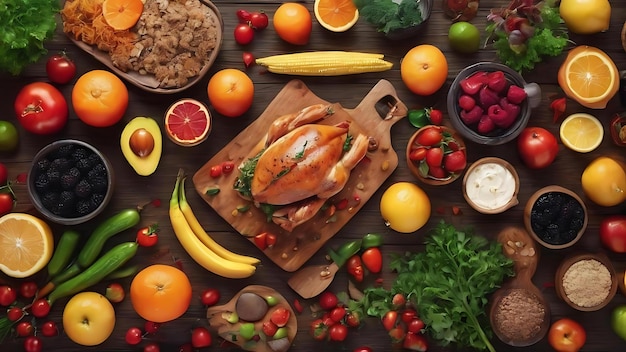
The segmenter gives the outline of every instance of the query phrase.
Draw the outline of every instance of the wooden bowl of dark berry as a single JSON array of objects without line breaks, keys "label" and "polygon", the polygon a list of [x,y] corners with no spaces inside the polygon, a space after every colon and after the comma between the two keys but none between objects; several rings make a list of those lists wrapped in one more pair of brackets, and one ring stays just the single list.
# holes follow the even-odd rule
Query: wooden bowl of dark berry
[{"label": "wooden bowl of dark berry", "polygon": [[65,225],[73,225],[85,222],[95,217],[106,207],[113,193],[113,173],[111,164],[103,154],[94,147],[84,141],[67,139],[53,142],[40,150],[34,158],[28,175],[27,186],[30,199],[34,206],[44,217],[53,222]]},{"label": "wooden bowl of dark berry", "polygon": [[540,189],[533,194],[526,203],[524,214],[524,221],[526,229],[536,241],[545,247],[551,249],[561,249],[569,247],[575,244],[581,237],[586,230],[588,219],[587,209],[581,198],[574,192],[566,188],[555,185],[551,185]]},{"label": "wooden bowl of dark berry", "polygon": [[541,100],[541,89],[536,83],[527,83],[520,74],[505,65],[489,62],[479,62],[463,69],[456,77],[450,87],[447,98],[447,107],[452,125],[463,137],[478,144],[491,145],[498,145],[506,143],[517,137],[526,126],[530,117],[532,108],[537,107]]}]

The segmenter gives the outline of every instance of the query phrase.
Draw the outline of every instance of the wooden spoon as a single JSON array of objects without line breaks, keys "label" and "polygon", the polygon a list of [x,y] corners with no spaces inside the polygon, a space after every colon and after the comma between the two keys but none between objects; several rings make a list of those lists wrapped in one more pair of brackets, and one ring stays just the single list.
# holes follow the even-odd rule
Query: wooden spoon
[{"label": "wooden spoon", "polygon": [[323,292],[332,282],[339,268],[337,264],[334,262],[328,265],[322,265],[308,266],[299,270],[288,280],[289,286],[304,299],[308,299],[316,296]]}]

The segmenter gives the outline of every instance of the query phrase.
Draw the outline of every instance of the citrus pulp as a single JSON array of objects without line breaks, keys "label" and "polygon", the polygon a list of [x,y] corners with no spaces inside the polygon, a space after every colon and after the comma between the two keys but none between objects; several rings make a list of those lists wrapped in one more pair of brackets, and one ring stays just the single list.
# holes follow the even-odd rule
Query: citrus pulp
[{"label": "citrus pulp", "polygon": [[0,217],[0,270],[9,276],[17,278],[23,278],[33,275],[46,266],[53,253],[54,241],[51,229],[44,221],[34,216],[23,213],[10,213]]}]

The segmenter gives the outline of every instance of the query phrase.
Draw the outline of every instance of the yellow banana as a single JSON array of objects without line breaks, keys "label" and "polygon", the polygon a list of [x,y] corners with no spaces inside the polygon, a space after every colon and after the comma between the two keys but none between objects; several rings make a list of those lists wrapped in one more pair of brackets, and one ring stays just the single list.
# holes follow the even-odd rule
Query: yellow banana
[{"label": "yellow banana", "polygon": [[203,244],[196,236],[186,220],[179,206],[179,190],[181,179],[180,173],[179,175],[170,202],[169,214],[171,223],[177,238],[186,251],[199,265],[212,272],[223,277],[236,279],[249,277],[255,273],[256,267],[252,265],[227,260],[219,256]]},{"label": "yellow banana", "polygon": [[225,248],[215,241],[204,229],[197,219],[186,199],[185,190],[185,179],[183,179],[179,191],[179,207],[191,229],[200,240],[211,250],[221,257],[234,262],[238,262],[251,265],[256,265],[260,263],[259,259],[254,257],[237,254]]}]

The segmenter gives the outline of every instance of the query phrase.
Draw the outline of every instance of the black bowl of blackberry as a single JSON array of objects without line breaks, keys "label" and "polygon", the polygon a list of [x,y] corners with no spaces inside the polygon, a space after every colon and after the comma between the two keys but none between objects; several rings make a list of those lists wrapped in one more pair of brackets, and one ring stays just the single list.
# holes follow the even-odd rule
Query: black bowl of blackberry
[{"label": "black bowl of blackberry", "polygon": [[67,139],[53,142],[40,150],[34,158],[28,175],[27,186],[30,199],[34,206],[44,217],[53,222],[65,225],[74,225],[86,222],[101,213],[110,200],[113,192],[113,173],[111,164],[101,152],[91,145],[83,141]]}]

